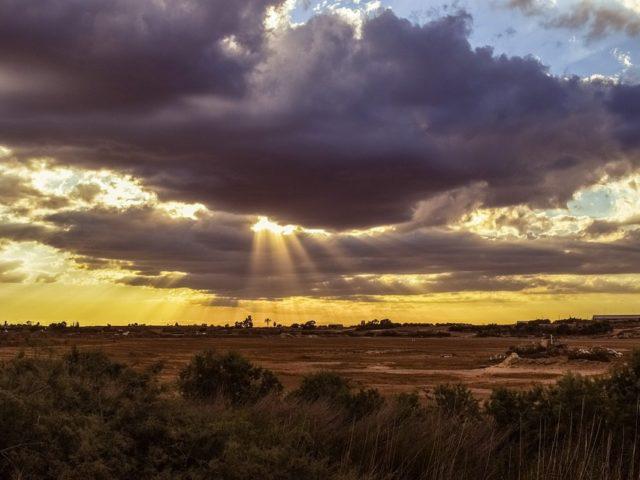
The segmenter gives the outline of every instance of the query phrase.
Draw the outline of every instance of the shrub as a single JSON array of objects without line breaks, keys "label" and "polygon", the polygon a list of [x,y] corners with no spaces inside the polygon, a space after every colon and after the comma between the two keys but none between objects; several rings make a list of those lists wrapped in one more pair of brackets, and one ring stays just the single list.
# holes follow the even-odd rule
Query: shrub
[{"label": "shrub", "polygon": [[90,375],[97,379],[105,377],[115,378],[126,368],[122,365],[112,361],[103,353],[98,351],[80,351],[74,346],[70,352],[62,357],[71,374],[82,375]]},{"label": "shrub", "polygon": [[519,356],[525,358],[547,358],[567,354],[567,350],[566,346],[562,344],[556,345],[550,345],[546,346],[538,343],[525,344],[527,345],[510,346],[507,353],[515,353]]},{"label": "shrub", "polygon": [[636,423],[640,421],[640,352],[636,352],[627,364],[614,368],[608,376],[598,378],[584,377],[577,375],[566,375],[553,385],[546,387],[538,386],[526,391],[513,391],[502,388],[494,390],[486,405],[486,412],[494,418],[498,425],[523,433],[538,436],[540,428],[550,428],[555,430],[556,434],[571,433],[577,425],[598,425],[598,431],[634,432]]},{"label": "shrub", "polygon": [[320,400],[337,401],[350,394],[351,387],[349,381],[340,375],[330,372],[318,372],[303,377],[301,384],[297,390],[293,392],[293,396],[308,402],[315,402]]},{"label": "shrub", "polygon": [[602,379],[598,383],[602,388],[601,397],[610,424],[617,426],[622,426],[633,430],[640,419],[640,349],[636,349],[632,354],[630,359],[624,364],[614,367],[609,376]]},{"label": "shrub", "polygon": [[480,410],[478,402],[468,388],[461,384],[448,384],[437,386],[434,390],[434,399],[437,407],[447,415],[454,416],[459,416],[478,417]]},{"label": "shrub", "polygon": [[528,427],[537,427],[540,419],[543,406],[545,403],[545,390],[541,387],[537,386],[527,391],[517,391],[501,387],[493,390],[491,395],[485,405],[485,410],[489,415],[493,417],[499,427],[517,430],[524,425]]},{"label": "shrub", "polygon": [[368,415],[383,406],[384,400],[377,390],[373,389],[360,389],[356,393],[352,393],[350,382],[346,379],[337,374],[330,372],[319,372],[304,377],[299,388],[292,393],[293,397],[308,402],[325,401],[330,404],[341,408],[345,411],[350,419],[359,418]]},{"label": "shrub", "polygon": [[111,361],[101,353],[75,351],[61,358],[17,358],[2,365],[0,372],[0,479],[79,480],[85,479],[108,480],[150,479],[201,480],[212,478],[231,480],[278,480],[321,479],[342,480],[312,443],[304,423],[287,424],[285,416],[250,406],[240,409],[221,409],[163,394],[155,378],[157,371],[137,372]]},{"label": "shrub", "polygon": [[356,419],[369,415],[382,407],[384,400],[377,389],[368,388],[370,389],[361,389],[354,393],[343,398],[343,403],[348,413],[349,418]]},{"label": "shrub", "polygon": [[465,480],[528,480],[545,478],[618,480],[637,479],[640,465],[639,441],[640,353],[634,354],[627,364],[615,367],[609,375],[598,378],[567,376],[553,385],[520,391],[496,389],[486,404],[486,414],[478,414],[467,389],[457,384],[439,387],[435,396],[437,408],[423,409],[417,394],[403,394],[384,404],[377,390],[352,390],[348,381],[332,373],[315,374],[306,378],[294,396],[275,398],[268,402],[248,402],[236,407],[168,395],[157,379],[157,368],[140,372],[111,361],[101,353],[74,350],[62,357],[17,358],[0,365],[0,479],[82,479],[201,480],[212,478],[230,480],[356,480],[412,480],[416,479]]},{"label": "shrub", "polygon": [[399,417],[402,418],[410,417],[422,413],[422,407],[419,396],[417,392],[412,392],[410,393],[401,393],[397,395],[396,394],[394,407]]},{"label": "shrub", "polygon": [[235,406],[252,403],[270,394],[276,394],[282,392],[282,386],[278,379],[271,371],[255,366],[239,354],[231,352],[222,355],[209,350],[193,356],[191,361],[179,374],[178,386],[182,394],[187,398],[205,400],[213,400],[220,397]]}]

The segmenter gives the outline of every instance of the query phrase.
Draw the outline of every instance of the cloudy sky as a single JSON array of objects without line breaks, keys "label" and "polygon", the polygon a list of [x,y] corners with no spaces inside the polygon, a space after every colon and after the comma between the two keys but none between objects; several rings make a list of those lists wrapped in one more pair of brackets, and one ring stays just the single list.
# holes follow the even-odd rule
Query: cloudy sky
[{"label": "cloudy sky", "polygon": [[640,0],[468,0],[446,4],[424,0],[232,0],[0,0],[0,321],[79,321],[83,323],[228,323],[250,314],[286,323],[303,320],[350,323],[388,317],[398,321],[506,321],[640,311]]}]

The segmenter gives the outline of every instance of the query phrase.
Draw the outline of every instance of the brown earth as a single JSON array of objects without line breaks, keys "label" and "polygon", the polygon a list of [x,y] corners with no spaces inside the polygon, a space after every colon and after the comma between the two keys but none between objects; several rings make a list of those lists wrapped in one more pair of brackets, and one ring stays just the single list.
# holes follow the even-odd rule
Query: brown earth
[{"label": "brown earth", "polygon": [[[550,383],[569,371],[590,376],[605,373],[612,364],[588,361],[573,361],[549,359],[520,361],[511,366],[497,366],[489,361],[489,356],[505,352],[509,346],[535,340],[518,338],[484,338],[465,336],[455,336],[447,338],[339,337],[320,336],[312,337],[249,336],[245,337],[148,338],[81,336],[65,338],[63,345],[52,347],[34,347],[0,346],[0,359],[9,359],[22,349],[28,354],[42,355],[64,351],[74,345],[82,348],[102,350],[115,360],[141,368],[159,361],[164,362],[163,379],[169,382],[175,380],[177,374],[195,352],[210,348],[237,351],[258,364],[273,370],[288,389],[295,387],[304,374],[321,370],[337,371],[358,384],[377,388],[384,394],[417,390],[425,392],[441,383],[460,382],[467,385],[480,397],[486,397],[495,386],[525,388],[537,383]],[[640,339],[592,338],[570,338],[562,341],[570,346],[601,346],[613,348],[627,355],[635,348],[640,348]]]}]

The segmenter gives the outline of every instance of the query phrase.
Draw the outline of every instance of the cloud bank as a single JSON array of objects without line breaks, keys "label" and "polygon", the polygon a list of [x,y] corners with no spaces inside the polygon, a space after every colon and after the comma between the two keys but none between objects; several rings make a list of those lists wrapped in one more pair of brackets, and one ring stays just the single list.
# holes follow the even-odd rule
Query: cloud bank
[{"label": "cloud bank", "polygon": [[[107,204],[108,190],[126,191],[126,182],[109,186],[77,179],[73,192],[47,194],[8,169],[0,178],[0,200],[7,209],[0,230],[5,241],[35,241],[73,253],[84,269],[102,268],[105,262],[121,262],[129,271],[118,282],[159,288],[186,287],[218,295],[221,303],[234,304],[236,298],[276,298],[295,295],[337,297],[456,291],[520,290],[551,285],[542,275],[640,274],[637,232],[620,224],[595,223],[571,236],[533,240],[523,238],[491,239],[460,227],[459,220],[479,209],[562,209],[576,192],[603,179],[628,176],[638,169],[640,140],[640,87],[553,76],[536,58],[495,55],[490,47],[472,48],[468,40],[473,19],[463,11],[421,24],[412,23],[387,10],[365,18],[357,28],[338,14],[319,14],[298,26],[265,22],[269,15],[284,15],[284,6],[273,0],[210,1],[0,0],[0,143],[11,149],[11,161],[28,169],[32,158],[49,157],[50,166],[97,172],[105,170],[137,179],[148,197]],[[250,228],[258,215],[327,232],[326,236],[298,233],[290,267],[277,267],[269,258],[256,265],[255,236]],[[593,10],[584,22],[597,34],[613,27],[613,16],[605,26],[597,26],[602,12]],[[505,226],[526,233],[529,217],[498,220]],[[185,216],[166,214],[175,205],[201,205]],[[17,279],[14,264],[0,264],[0,278]],[[387,226],[383,233],[355,236],[352,231]],[[533,2],[511,2],[512,6],[533,14]],[[614,241],[600,241],[598,236],[619,232]],[[635,32],[629,22],[618,27]]]}]

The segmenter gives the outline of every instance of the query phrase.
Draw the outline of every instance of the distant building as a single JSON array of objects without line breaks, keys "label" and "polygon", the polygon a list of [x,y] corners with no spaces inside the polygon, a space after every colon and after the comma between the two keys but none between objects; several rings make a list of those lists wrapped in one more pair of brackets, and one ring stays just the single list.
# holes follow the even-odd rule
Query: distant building
[{"label": "distant building", "polygon": [[635,314],[633,315],[593,315],[592,320],[596,321],[621,322],[640,321],[640,314]]}]

